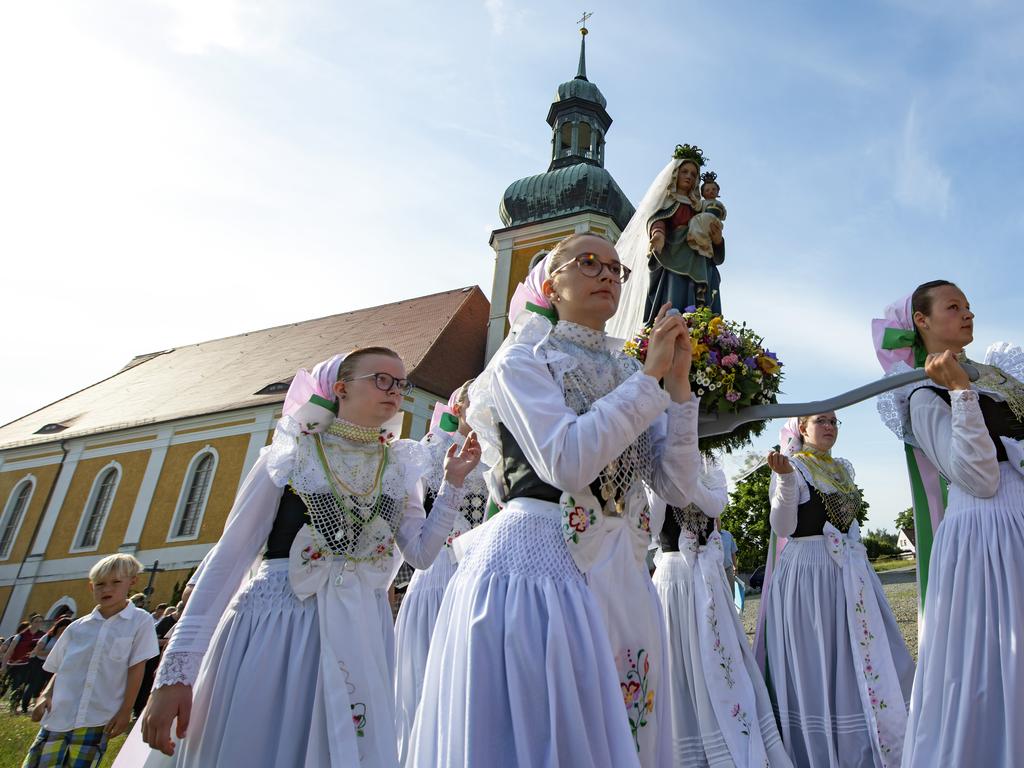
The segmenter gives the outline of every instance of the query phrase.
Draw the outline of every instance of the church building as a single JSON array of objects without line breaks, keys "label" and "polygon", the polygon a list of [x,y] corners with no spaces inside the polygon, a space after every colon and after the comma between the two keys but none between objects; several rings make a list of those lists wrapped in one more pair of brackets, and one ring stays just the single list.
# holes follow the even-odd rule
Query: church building
[{"label": "church building", "polygon": [[475,286],[138,356],[107,378],[0,428],[0,635],[10,635],[21,619],[38,612],[49,620],[64,612],[80,617],[94,605],[86,583],[89,568],[103,556],[119,551],[134,554],[151,572],[140,576],[139,592],[152,580],[151,605],[170,601],[175,583],[181,585],[219,538],[238,487],[271,436],[294,372],[340,351],[382,342],[399,352],[416,387],[404,402],[402,437],[420,438],[426,431],[433,405],[480,371],[506,335],[508,299],[537,258],[573,232],[592,231],[616,240],[635,210],[605,167],[606,136],[612,122],[603,93],[586,76],[584,28],[576,77],[559,85],[546,119],[553,132],[548,171],[516,181],[507,188],[498,207],[503,225],[489,239],[496,255],[491,301]]}]

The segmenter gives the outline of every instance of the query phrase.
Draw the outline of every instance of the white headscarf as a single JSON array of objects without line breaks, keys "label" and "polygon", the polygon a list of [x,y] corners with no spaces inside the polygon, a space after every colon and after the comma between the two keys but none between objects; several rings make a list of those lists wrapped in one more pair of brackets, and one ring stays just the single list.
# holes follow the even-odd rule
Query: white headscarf
[{"label": "white headscarf", "polygon": [[[650,282],[648,258],[650,244],[649,223],[654,214],[680,199],[676,192],[677,173],[679,168],[688,159],[672,159],[657,176],[616,243],[616,249],[621,263],[632,270],[630,278],[623,286],[617,312],[606,325],[606,330],[610,336],[625,339],[632,339],[641,328]],[[685,198],[696,211],[700,204],[698,185],[693,187]]]}]

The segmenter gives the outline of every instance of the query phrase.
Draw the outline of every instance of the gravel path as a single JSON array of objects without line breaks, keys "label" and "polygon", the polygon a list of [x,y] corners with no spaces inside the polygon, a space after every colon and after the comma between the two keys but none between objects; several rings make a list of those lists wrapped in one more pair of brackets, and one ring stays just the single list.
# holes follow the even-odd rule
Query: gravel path
[{"label": "gravel path", "polygon": [[[885,592],[912,656],[916,662],[918,649],[917,626],[917,590],[914,569],[888,571],[879,575]],[[760,594],[748,594],[741,617],[749,639],[752,643],[760,601]]]}]

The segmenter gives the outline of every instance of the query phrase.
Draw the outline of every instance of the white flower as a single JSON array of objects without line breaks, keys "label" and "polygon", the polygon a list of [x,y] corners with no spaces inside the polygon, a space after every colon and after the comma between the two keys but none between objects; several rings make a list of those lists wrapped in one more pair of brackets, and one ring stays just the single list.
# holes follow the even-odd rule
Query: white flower
[{"label": "white flower", "polygon": [[702,396],[704,393],[704,389],[700,388],[699,388],[697,392],[698,397],[699,396]]}]

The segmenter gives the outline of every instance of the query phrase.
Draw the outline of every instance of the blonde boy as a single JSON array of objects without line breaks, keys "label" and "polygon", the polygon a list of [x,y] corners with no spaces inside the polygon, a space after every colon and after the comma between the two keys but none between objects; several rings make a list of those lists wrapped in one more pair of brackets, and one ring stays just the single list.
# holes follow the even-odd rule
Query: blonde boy
[{"label": "blonde boy", "polygon": [[159,655],[157,640],[151,616],[129,602],[128,598],[142,566],[136,558],[126,553],[104,557],[89,572],[89,583],[97,605],[91,613],[71,623],[48,654],[43,669],[54,673],[33,713],[33,719],[42,719],[41,729],[21,768],[95,768],[106,750],[107,740],[127,730],[132,706],[141,684],[146,660]]}]

